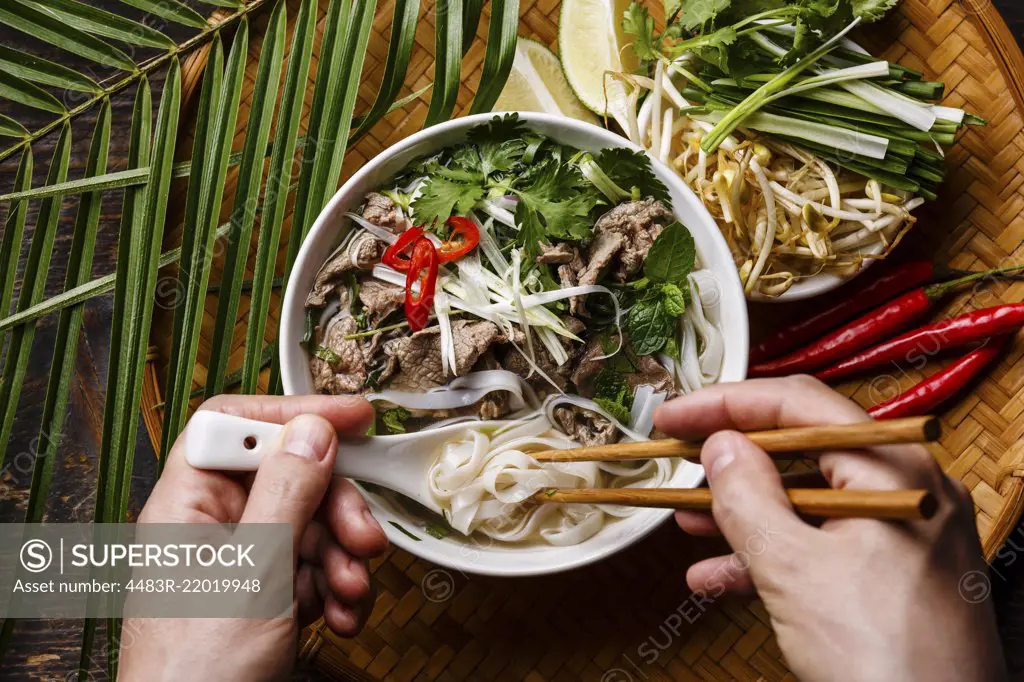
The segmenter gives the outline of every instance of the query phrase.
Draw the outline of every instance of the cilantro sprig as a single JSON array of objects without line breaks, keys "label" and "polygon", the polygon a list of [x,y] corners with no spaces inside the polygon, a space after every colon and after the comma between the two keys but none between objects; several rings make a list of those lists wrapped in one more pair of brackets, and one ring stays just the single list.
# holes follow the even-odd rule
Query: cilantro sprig
[{"label": "cilantro sprig", "polygon": [[655,175],[645,154],[625,149],[610,149],[588,156],[609,184],[622,189],[612,199],[587,177],[576,160],[579,153],[529,130],[516,113],[496,117],[468,132],[466,142],[414,163],[403,179],[426,177],[411,207],[416,223],[441,226],[452,214],[464,215],[486,198],[512,196],[518,199],[515,215],[516,231],[511,236],[531,263],[539,253],[539,244],[554,240],[579,242],[590,238],[600,207],[630,199],[651,196],[669,202],[668,191]]}]

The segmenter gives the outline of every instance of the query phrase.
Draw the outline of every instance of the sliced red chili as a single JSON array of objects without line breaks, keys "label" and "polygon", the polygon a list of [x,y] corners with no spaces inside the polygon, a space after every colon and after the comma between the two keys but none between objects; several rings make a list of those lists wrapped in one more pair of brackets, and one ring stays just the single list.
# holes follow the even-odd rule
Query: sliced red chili
[{"label": "sliced red chili", "polygon": [[[406,284],[404,309],[410,329],[415,332],[425,328],[432,308],[438,274],[439,263],[437,251],[429,239],[422,237],[415,242],[409,268],[406,277]],[[414,293],[414,287],[418,284],[419,291]]]},{"label": "sliced red chili", "polygon": [[480,240],[480,232],[474,223],[467,218],[459,216],[453,216],[446,221],[446,225],[452,229],[447,240],[443,241],[438,250],[439,262],[444,263],[457,259],[468,253],[478,245]]},{"label": "sliced red chili", "polygon": [[393,244],[386,249],[381,259],[381,263],[400,271],[407,271],[411,263],[414,246],[424,233],[422,226],[415,226],[404,231]]}]

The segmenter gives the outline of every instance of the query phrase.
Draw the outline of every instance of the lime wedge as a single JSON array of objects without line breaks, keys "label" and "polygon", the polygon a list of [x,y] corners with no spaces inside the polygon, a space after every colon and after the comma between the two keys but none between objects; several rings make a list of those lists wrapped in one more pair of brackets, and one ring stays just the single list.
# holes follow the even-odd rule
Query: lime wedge
[{"label": "lime wedge", "polygon": [[505,86],[494,107],[494,111],[534,111],[562,115],[593,123],[598,123],[597,117],[581,104],[566,80],[558,57],[545,46],[531,39],[520,37],[518,41],[512,70]]},{"label": "lime wedge", "polygon": [[638,63],[631,49],[623,49],[630,41],[621,28],[622,18],[630,0],[562,0],[559,30],[559,50],[567,80],[579,99],[590,109],[599,115],[622,115],[627,105],[627,88],[620,80],[605,75],[610,72],[631,72],[638,67]]}]

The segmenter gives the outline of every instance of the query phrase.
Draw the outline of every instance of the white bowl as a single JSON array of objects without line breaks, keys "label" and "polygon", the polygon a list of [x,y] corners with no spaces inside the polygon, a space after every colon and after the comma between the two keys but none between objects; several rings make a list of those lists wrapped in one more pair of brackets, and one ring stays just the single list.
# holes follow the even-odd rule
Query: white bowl
[{"label": "white bowl", "polygon": [[[372,159],[335,194],[317,219],[303,245],[288,283],[282,318],[280,349],[284,390],[289,396],[313,393],[312,379],[308,367],[309,356],[300,344],[304,326],[304,304],[319,268],[344,235],[344,212],[357,209],[366,194],[393,176],[414,159],[465,139],[468,129],[490,120],[493,114],[482,114],[449,121],[408,137]],[[415,518],[374,494],[363,492],[392,543],[428,561],[467,573],[507,576],[522,576],[555,573],[589,564],[624,548],[641,539],[672,514],[670,510],[644,509],[625,519],[612,522],[587,541],[571,547],[538,546],[516,547],[478,538],[449,536],[440,540],[422,532]],[[742,288],[727,246],[710,214],[673,171],[655,160],[653,169],[669,190],[677,217],[693,234],[702,266],[713,270],[720,284],[719,318],[726,337],[722,381],[736,381],[744,379],[748,356],[748,319]],[[592,152],[611,147],[640,148],[601,127],[547,114],[520,113],[528,127],[562,143]],[[670,482],[671,487],[695,487],[703,481],[703,469],[697,465],[683,462]],[[411,538],[395,524],[411,531],[418,539]]]},{"label": "white bowl", "polygon": [[[816,297],[836,289],[860,275],[877,260],[868,257],[854,273],[842,275],[830,272],[818,274],[796,282],[789,289],[779,296],[772,297],[755,293],[749,296],[750,300],[762,303],[786,303],[800,301]],[[877,255],[881,253],[883,247],[879,246],[864,252],[864,255]]]}]

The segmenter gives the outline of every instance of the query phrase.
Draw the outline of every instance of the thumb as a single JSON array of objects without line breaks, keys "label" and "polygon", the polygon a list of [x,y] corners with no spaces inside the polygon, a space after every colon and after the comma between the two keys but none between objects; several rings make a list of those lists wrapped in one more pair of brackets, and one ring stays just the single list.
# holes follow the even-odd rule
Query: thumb
[{"label": "thumb", "polygon": [[796,515],[782,485],[782,479],[773,461],[764,451],[740,433],[733,431],[720,431],[708,438],[702,448],[701,457],[713,495],[712,512],[715,522],[734,551],[760,555],[775,534],[780,533],[792,536],[811,528]]},{"label": "thumb", "polygon": [[337,448],[336,434],[330,423],[323,418],[313,415],[300,415],[288,422],[276,445],[261,460],[251,488],[246,506],[241,518],[241,523],[287,523],[292,525],[294,555],[297,556],[301,537],[325,496],[330,485]]}]

